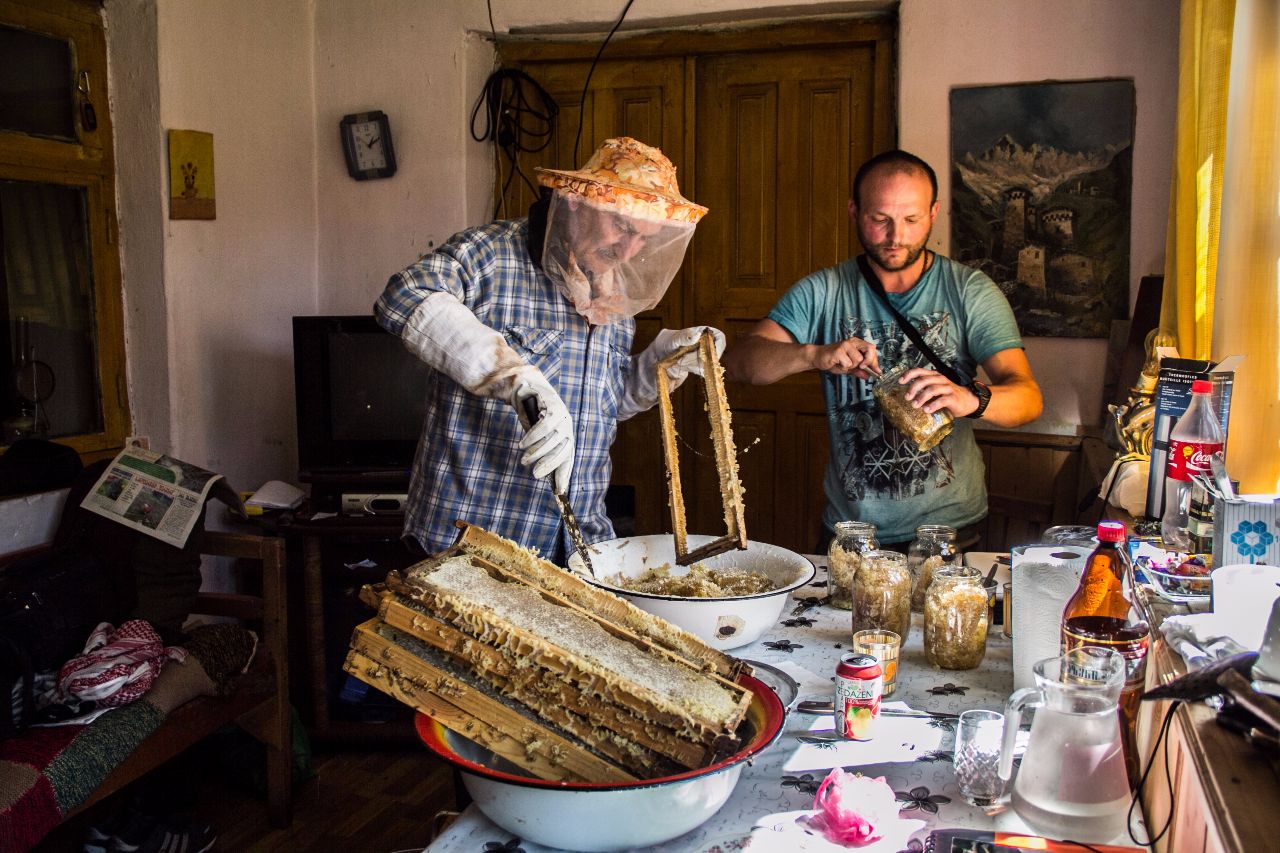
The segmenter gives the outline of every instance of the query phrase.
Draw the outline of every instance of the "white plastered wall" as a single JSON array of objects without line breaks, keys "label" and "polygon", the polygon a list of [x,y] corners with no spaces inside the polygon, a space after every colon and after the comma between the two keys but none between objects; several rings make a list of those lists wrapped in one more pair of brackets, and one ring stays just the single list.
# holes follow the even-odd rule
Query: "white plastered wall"
[{"label": "white plastered wall", "polygon": [[[136,432],[151,435],[177,455],[224,472],[239,489],[296,475],[290,316],[311,313],[367,313],[389,275],[459,230],[486,218],[491,173],[487,147],[470,140],[469,116],[491,61],[485,4],[474,0],[274,0],[269,4],[248,0],[107,0],[112,46],[113,113],[117,127],[130,389]],[[1048,79],[1135,78],[1138,95],[1130,282],[1161,271],[1176,86],[1177,0],[1077,0],[908,0],[902,3],[898,72],[900,144],[946,169],[950,87]],[[1104,341],[1030,339],[1027,350],[1048,397],[1047,415],[1029,429],[1073,433],[1077,423],[1098,423]],[[214,133],[218,218],[213,222],[168,220],[164,131],[173,127]],[[823,2],[745,3],[740,0],[650,0],[632,7],[636,22],[692,24],[865,10],[885,5]],[[355,182],[346,175],[336,129],[343,113],[382,108],[391,118],[400,172],[390,180]],[[610,24],[623,5],[619,0],[564,0],[558,3],[492,0],[497,29],[588,30]],[[949,223],[944,216],[935,232],[936,247],[945,252]]]}]

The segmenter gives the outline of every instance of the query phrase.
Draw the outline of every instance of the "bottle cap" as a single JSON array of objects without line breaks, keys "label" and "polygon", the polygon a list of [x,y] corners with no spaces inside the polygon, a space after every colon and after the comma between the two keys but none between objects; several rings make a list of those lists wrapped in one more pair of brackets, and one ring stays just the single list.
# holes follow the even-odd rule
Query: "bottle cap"
[{"label": "bottle cap", "polygon": [[1193,381],[1191,388],[1192,393],[1202,393],[1207,394],[1212,392],[1212,383],[1208,380],[1198,379]]},{"label": "bottle cap", "polygon": [[1104,521],[1098,524],[1097,533],[1098,539],[1102,542],[1120,542],[1124,541],[1126,533],[1125,523],[1113,521]]}]

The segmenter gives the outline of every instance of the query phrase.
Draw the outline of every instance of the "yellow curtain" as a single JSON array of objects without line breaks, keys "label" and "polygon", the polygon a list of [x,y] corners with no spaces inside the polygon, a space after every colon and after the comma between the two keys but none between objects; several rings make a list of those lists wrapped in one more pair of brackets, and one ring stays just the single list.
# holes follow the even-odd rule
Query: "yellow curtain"
[{"label": "yellow curtain", "polygon": [[1180,24],[1178,104],[1165,275],[1160,327],[1175,336],[1182,357],[1206,359],[1210,357],[1219,230],[1219,219],[1235,0],[1182,0]]},{"label": "yellow curtain", "polygon": [[1228,443],[1228,468],[1245,492],[1280,492],[1280,4],[1273,0],[1235,0],[1234,36],[1231,44],[1230,101],[1227,109],[1216,295],[1212,297],[1212,344],[1208,357],[1219,360],[1235,353],[1245,356],[1236,371]]}]

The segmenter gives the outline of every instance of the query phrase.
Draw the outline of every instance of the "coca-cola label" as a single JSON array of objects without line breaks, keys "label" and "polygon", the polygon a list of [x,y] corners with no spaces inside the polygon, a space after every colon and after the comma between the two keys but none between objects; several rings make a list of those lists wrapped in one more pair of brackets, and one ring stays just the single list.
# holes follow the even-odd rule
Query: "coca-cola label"
[{"label": "coca-cola label", "polygon": [[1167,476],[1172,479],[1190,483],[1192,472],[1202,472],[1207,474],[1211,472],[1210,457],[1216,452],[1220,452],[1223,447],[1222,443],[1183,442],[1175,439],[1170,439],[1167,469]]}]

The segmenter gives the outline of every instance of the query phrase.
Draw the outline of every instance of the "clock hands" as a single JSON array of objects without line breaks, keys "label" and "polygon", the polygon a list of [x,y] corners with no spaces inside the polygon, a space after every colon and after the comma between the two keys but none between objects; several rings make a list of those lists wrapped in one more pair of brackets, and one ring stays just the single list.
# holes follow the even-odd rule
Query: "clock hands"
[{"label": "clock hands", "polygon": [[380,141],[380,137],[374,137],[366,143],[367,147],[371,148]]}]

